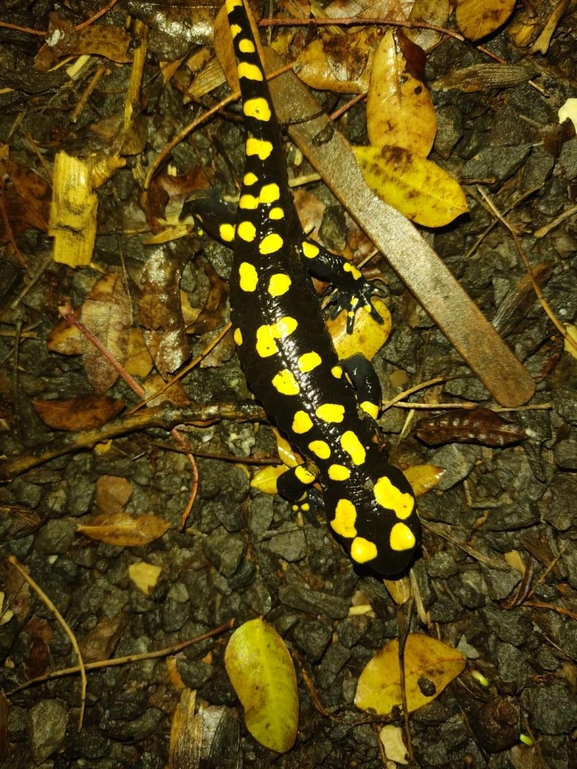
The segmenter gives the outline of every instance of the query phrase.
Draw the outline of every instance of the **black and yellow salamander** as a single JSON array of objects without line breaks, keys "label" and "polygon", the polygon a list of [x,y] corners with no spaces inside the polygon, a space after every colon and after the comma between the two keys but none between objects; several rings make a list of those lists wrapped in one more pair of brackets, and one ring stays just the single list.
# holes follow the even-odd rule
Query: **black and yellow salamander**
[{"label": "black and yellow salamander", "polygon": [[[375,424],[380,402],[380,387],[371,366],[360,354],[342,362],[338,359],[325,325],[310,274],[333,283],[340,290],[340,304],[348,308],[350,330],[358,307],[374,312],[370,301],[374,290],[355,266],[304,237],[289,188],[278,123],[243,0],[225,0],[236,54],[246,132],[246,159],[238,208],[234,220],[223,205],[216,235],[235,249],[231,279],[231,316],[239,357],[250,387],[280,429],[306,460],[279,478],[279,493],[296,501],[317,480],[323,489],[324,503],[331,528],[355,564],[367,566],[382,576],[397,576],[409,566],[419,543],[420,529],[412,488],[402,472],[388,463]],[[208,214],[201,217],[209,232],[214,231]]]}]

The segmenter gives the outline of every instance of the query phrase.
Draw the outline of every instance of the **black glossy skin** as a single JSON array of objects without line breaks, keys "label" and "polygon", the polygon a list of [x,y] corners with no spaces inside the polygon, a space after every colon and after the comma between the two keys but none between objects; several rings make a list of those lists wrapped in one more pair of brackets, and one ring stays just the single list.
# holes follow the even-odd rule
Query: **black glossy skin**
[{"label": "black glossy skin", "polygon": [[[305,486],[318,479],[322,487],[329,523],[354,562],[367,566],[384,576],[397,575],[410,565],[419,542],[420,529],[411,488],[403,473],[389,464],[381,450],[376,423],[363,409],[376,416],[377,404],[359,404],[355,393],[340,364],[325,325],[309,273],[317,259],[325,261],[314,245],[303,246],[303,234],[289,189],[280,132],[246,12],[241,0],[226,0],[237,58],[247,136],[247,152],[243,186],[236,219],[236,232],[226,238],[234,243],[234,260],[231,278],[231,314],[240,360],[251,388],[273,420],[307,461],[306,466],[292,470],[296,482]],[[367,282],[354,267],[331,254],[344,278],[360,289],[350,296],[350,317],[358,306],[367,306]]]}]

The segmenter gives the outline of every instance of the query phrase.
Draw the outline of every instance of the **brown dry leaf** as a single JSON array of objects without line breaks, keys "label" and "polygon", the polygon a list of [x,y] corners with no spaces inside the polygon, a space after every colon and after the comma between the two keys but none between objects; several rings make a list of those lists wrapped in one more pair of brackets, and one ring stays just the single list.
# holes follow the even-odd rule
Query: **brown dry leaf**
[{"label": "brown dry leaf", "polygon": [[47,345],[47,349],[52,352],[57,352],[63,355],[80,355],[82,352],[82,335],[78,328],[71,325],[67,320],[61,319],[48,335]]},{"label": "brown dry leaf", "polygon": [[129,63],[133,58],[128,52],[131,40],[130,34],[121,27],[104,24],[92,24],[80,30],[70,21],[59,18],[58,13],[50,13],[49,36],[35,58],[35,69],[42,71],[47,71],[53,67],[59,59],[74,55],[98,55],[118,63]]},{"label": "brown dry leaf", "polygon": [[424,52],[400,31],[389,30],[383,38],[374,56],[367,100],[367,129],[370,143],[375,146],[388,145],[402,147],[421,157],[426,157],[432,148],[437,129],[437,124],[431,95],[424,82]]},{"label": "brown dry leaf", "polygon": [[133,485],[128,479],[117,476],[101,476],[97,481],[96,486],[95,503],[101,513],[106,514],[114,513],[124,508],[131,496],[133,491]]},{"label": "brown dry leaf", "polygon": [[201,711],[197,716],[195,712],[196,702],[196,691],[186,688],[181,693],[179,702],[174,711],[171,724],[169,763],[170,769],[198,769],[202,753],[203,733],[203,725]]},{"label": "brown dry leaf", "polygon": [[42,522],[37,512],[30,508],[22,505],[0,505],[0,517],[2,520],[3,532],[2,537],[5,542],[11,539],[29,535],[41,526]]},{"label": "brown dry leaf", "polygon": [[475,409],[461,409],[450,411],[444,414],[419,420],[416,426],[416,434],[418,438],[429,445],[439,445],[451,442],[481,444],[492,447],[503,447],[512,445],[528,438],[527,434],[523,428],[505,419],[490,409],[479,408]]},{"label": "brown dry leaf", "polygon": [[360,19],[388,19],[403,20],[407,18],[407,15],[414,0],[334,0],[329,5],[324,8],[324,12],[328,18],[358,17]]},{"label": "brown dry leaf", "polygon": [[307,46],[298,57],[295,70],[301,80],[311,87],[317,89],[334,91],[340,93],[366,93],[369,87],[372,59],[382,33],[377,27],[366,27],[361,30],[344,35],[340,34],[333,35],[323,34]]},{"label": "brown dry leaf", "polygon": [[441,227],[451,222],[458,216],[468,211],[466,196],[457,181],[436,164],[401,147],[387,146],[352,147],[366,182],[380,198],[416,223],[430,227]]},{"label": "brown dry leaf", "polygon": [[97,623],[79,645],[81,649],[83,661],[86,663],[109,659],[113,653],[127,625],[127,620],[126,616],[122,611],[112,617],[103,616],[99,618]]},{"label": "brown dry leaf", "polygon": [[185,389],[180,380],[175,381],[165,390],[166,382],[158,373],[154,373],[147,378],[143,385],[148,406],[156,406],[163,402],[170,402],[176,405],[182,406],[190,403],[190,399]]},{"label": "brown dry leaf", "polygon": [[44,423],[53,429],[72,431],[77,431],[95,428],[105,424],[120,413],[126,404],[122,400],[103,395],[89,395],[63,400],[33,400],[32,404],[37,414]]},{"label": "brown dry leaf", "polygon": [[[18,235],[28,226],[47,232],[50,215],[50,207],[52,195],[52,189],[51,184],[33,170],[13,161],[7,159],[0,161],[0,174],[7,177],[4,195],[6,211],[13,234]],[[6,242],[6,234],[4,230],[5,224],[0,217],[0,242]]]},{"label": "brown dry leaf", "polygon": [[190,350],[183,318],[180,300],[179,286],[182,269],[189,257],[188,244],[178,241],[151,248],[141,279],[141,294],[139,300],[140,321],[143,328],[145,341],[156,367],[165,380],[190,357]]},{"label": "brown dry leaf", "polygon": [[147,514],[139,515],[132,515],[123,511],[108,513],[96,516],[87,523],[78,526],[77,531],[90,539],[121,547],[135,547],[145,545],[163,536],[170,529],[170,524],[163,519],[156,516]]},{"label": "brown dry leaf", "polygon": [[7,755],[10,744],[8,737],[9,702],[3,692],[0,695],[0,764],[3,763]]},{"label": "brown dry leaf", "polygon": [[491,63],[486,63],[455,70],[447,75],[436,80],[432,85],[433,90],[443,90],[456,89],[467,93],[486,90],[492,88],[504,88],[516,86],[531,79],[532,75],[528,68],[522,65],[515,65]]},{"label": "brown dry leaf", "polygon": [[516,0],[463,0],[456,9],[456,21],[459,29],[465,37],[472,41],[476,41],[492,33],[504,24],[511,15],[514,9]]},{"label": "brown dry leaf", "polygon": [[220,278],[210,263],[206,261],[204,268],[210,284],[209,294],[201,311],[193,323],[186,328],[186,333],[191,334],[201,335],[208,332],[222,327],[226,321],[225,316],[228,297],[228,283]]},{"label": "brown dry leaf", "polygon": [[[109,273],[96,283],[82,307],[82,321],[122,366],[126,362],[128,347],[128,334],[131,322],[131,309],[122,274]],[[117,371],[94,345],[83,337],[83,362],[87,377],[97,393],[103,393],[113,386],[119,375]]]}]

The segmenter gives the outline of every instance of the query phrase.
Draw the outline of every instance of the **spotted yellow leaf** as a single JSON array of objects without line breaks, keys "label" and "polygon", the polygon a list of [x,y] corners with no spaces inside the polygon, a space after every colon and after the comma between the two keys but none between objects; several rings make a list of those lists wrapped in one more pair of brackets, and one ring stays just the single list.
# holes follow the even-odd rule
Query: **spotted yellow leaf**
[{"label": "spotted yellow leaf", "polygon": [[490,34],[504,24],[513,12],[516,0],[463,0],[458,6],[456,12],[456,19],[458,27],[465,37],[472,41],[478,40]]},{"label": "spotted yellow leaf", "polygon": [[225,654],[225,666],[233,687],[243,706],[245,725],[254,738],[264,746],[279,753],[284,753],[292,747],[297,737],[299,707],[296,675],[291,657],[282,639],[274,629],[260,618],[245,623],[234,632],[228,643]]},{"label": "spotted yellow leaf", "polygon": [[367,125],[369,140],[372,145],[390,145],[404,148],[425,158],[432,149],[437,129],[437,123],[431,95],[424,82],[424,52],[401,32],[389,30],[384,36],[375,54],[367,98]]},{"label": "spotted yellow leaf", "polygon": [[[404,652],[404,677],[408,712],[412,712],[427,704],[437,697],[449,683],[464,670],[466,659],[459,651],[436,639],[422,634],[411,633],[407,637]],[[377,715],[389,715],[395,707],[402,707],[401,679],[398,655],[399,651],[398,639],[395,639],[380,649],[365,667],[359,678],[355,699],[355,705],[362,710],[369,711]]]},{"label": "spotted yellow leaf", "polygon": [[353,149],[365,180],[380,198],[416,223],[430,227],[440,227],[446,225],[468,210],[465,194],[456,180],[433,162],[413,154],[400,147],[357,146]]}]

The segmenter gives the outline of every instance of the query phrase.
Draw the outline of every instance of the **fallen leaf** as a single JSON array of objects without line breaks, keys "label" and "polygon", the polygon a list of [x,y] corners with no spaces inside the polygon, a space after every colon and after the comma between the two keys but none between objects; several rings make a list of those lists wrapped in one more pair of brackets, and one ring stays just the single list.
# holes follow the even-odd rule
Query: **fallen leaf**
[{"label": "fallen leaf", "polygon": [[[446,23],[451,12],[451,6],[449,0],[416,0],[409,15],[409,19],[414,22],[422,21],[442,27],[446,27]],[[409,29],[404,32],[412,41],[426,51],[436,46],[443,37],[442,33],[432,30],[431,29]]]},{"label": "fallen leaf", "polygon": [[78,525],[77,532],[92,539],[120,547],[133,547],[145,545],[163,536],[171,525],[163,519],[156,516],[147,514],[139,515],[132,515],[122,510],[115,513],[106,513],[96,516],[84,525]]},{"label": "fallen leaf", "polygon": [[[436,639],[422,634],[410,633],[407,637],[404,650],[404,667],[407,708],[409,713],[427,704],[437,697],[449,683],[465,669],[466,659],[459,651]],[[399,650],[398,638],[393,640],[380,649],[364,668],[359,678],[355,699],[355,705],[362,710],[381,716],[389,715],[395,707],[402,708],[401,679],[398,656]]]},{"label": "fallen leaf", "polygon": [[366,93],[369,87],[373,55],[381,36],[380,30],[375,27],[366,27],[357,32],[329,35],[325,33],[305,47],[296,60],[295,71],[300,79],[310,87],[321,90],[330,90],[339,93]]},{"label": "fallen leaf", "polygon": [[128,569],[128,575],[138,589],[146,595],[150,595],[153,591],[157,583],[162,570],[159,566],[144,562],[140,562],[135,564],[131,564]]},{"label": "fallen leaf", "polygon": [[388,145],[402,147],[419,156],[426,157],[432,148],[437,130],[437,123],[431,95],[424,81],[425,53],[400,31],[389,30],[383,38],[375,54],[372,67],[370,84],[367,96],[367,128],[370,143],[375,146]]},{"label": "fallen leaf", "polygon": [[383,320],[383,324],[379,322],[363,308],[360,308],[356,315],[352,334],[347,333],[347,310],[344,310],[335,317],[328,320],[326,324],[339,358],[343,360],[361,351],[367,360],[371,361],[386,342],[390,334],[392,326],[392,318],[387,306],[381,298],[373,297],[372,304]]},{"label": "fallen leaf", "polygon": [[[128,351],[128,337],[132,316],[130,302],[122,273],[109,273],[97,282],[82,306],[81,311],[82,322],[97,338],[106,350],[122,365],[126,362]],[[97,393],[104,393],[117,381],[119,373],[106,359],[101,351],[83,336],[82,340],[83,352],[83,362],[87,377]]]},{"label": "fallen leaf", "polygon": [[481,444],[492,447],[505,447],[529,438],[523,428],[505,419],[490,409],[476,408],[478,409],[461,409],[450,411],[444,414],[419,420],[416,427],[416,434],[418,438],[429,445],[438,445],[451,442]]},{"label": "fallen leaf", "polygon": [[456,21],[459,29],[465,37],[472,41],[476,41],[492,33],[504,24],[513,12],[516,0],[463,0],[456,8]]},{"label": "fallen leaf", "polygon": [[433,162],[413,154],[400,147],[352,147],[366,182],[381,199],[398,210],[411,220],[424,226],[439,227],[446,225],[468,210],[465,194],[456,180]]},{"label": "fallen leaf", "polygon": [[414,465],[405,469],[403,473],[409,482],[416,497],[421,496],[436,486],[437,486],[445,471],[445,469],[438,466],[430,465]]},{"label": "fallen leaf", "polygon": [[45,424],[54,429],[72,431],[77,431],[95,428],[105,424],[121,412],[125,405],[122,400],[103,395],[88,395],[65,400],[33,400],[32,404],[37,414]]},{"label": "fallen leaf", "polygon": [[293,746],[297,736],[299,703],[295,671],[291,657],[282,639],[274,629],[260,618],[245,623],[234,632],[228,643],[225,654],[225,666],[232,684],[243,706],[245,723],[252,736],[262,745],[279,753],[287,752]]},{"label": "fallen leaf", "polygon": [[110,514],[115,513],[125,507],[131,497],[133,490],[133,485],[128,479],[118,476],[105,475],[99,477],[96,483],[95,504],[98,508],[101,514]]}]

